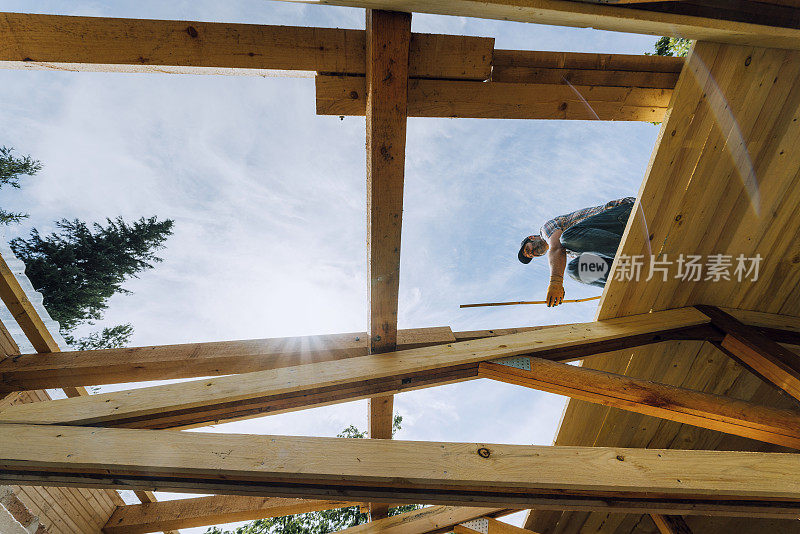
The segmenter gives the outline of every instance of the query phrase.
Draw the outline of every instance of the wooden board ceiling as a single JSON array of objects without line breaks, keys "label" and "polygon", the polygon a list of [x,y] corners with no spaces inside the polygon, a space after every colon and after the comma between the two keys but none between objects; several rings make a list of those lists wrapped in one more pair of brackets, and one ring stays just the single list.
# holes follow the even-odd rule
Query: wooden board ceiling
[{"label": "wooden board ceiling", "polygon": [[[640,281],[609,281],[597,315],[601,319],[701,303],[800,316],[800,243],[797,238],[800,227],[800,151],[795,149],[800,136],[800,52],[698,42],[681,75],[642,187],[616,261],[623,255],[651,254],[674,261],[682,254],[725,254],[734,256],[762,257],[758,281],[686,281],[672,278],[663,283],[659,275],[647,283],[647,261]],[[664,347],[643,347],[585,360],[589,367],[776,406],[797,407],[797,402],[777,392],[707,343],[686,342]],[[581,445],[695,449],[778,450],[771,446],[707,430],[573,400],[568,404],[556,442],[560,445]],[[595,533],[626,534],[657,531],[650,517],[603,513],[532,512],[525,526],[543,534]],[[697,517],[685,518],[694,531],[714,534],[732,532],[798,532],[798,522]]]}]

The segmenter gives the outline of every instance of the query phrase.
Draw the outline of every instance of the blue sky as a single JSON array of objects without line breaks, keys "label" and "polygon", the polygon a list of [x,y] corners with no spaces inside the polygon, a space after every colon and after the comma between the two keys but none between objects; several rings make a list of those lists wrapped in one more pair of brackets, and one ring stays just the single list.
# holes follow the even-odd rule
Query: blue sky
[{"label": "blue sky", "polygon": [[[141,345],[363,331],[367,322],[364,118],[316,117],[312,79],[54,72],[0,70],[0,143],[41,160],[45,169],[18,190],[2,189],[3,208],[30,212],[30,220],[6,231],[6,240],[35,228],[45,232],[61,217],[94,221],[121,215],[129,219],[154,215],[175,219],[175,233],[160,256],[166,261],[125,286],[134,294],[114,297],[102,326],[130,322],[136,329],[132,344]],[[399,314],[399,328],[449,325],[459,330],[592,321],[597,303],[563,305],[557,309],[535,306],[461,310],[461,303],[543,298],[549,275],[545,260],[521,265],[515,257],[521,239],[554,215],[637,193],[659,128],[647,123],[409,119],[405,187]],[[551,444],[565,398],[483,380],[398,395],[394,406],[405,418],[398,439]],[[0,11],[363,28],[363,10],[252,0],[220,1],[27,1],[0,1]],[[639,54],[652,49],[653,37],[559,27],[414,14],[413,31],[496,37],[496,48]],[[366,427],[366,402],[357,402],[215,427],[212,431],[331,436],[350,424]],[[566,280],[567,299],[598,295],[600,290]]]}]

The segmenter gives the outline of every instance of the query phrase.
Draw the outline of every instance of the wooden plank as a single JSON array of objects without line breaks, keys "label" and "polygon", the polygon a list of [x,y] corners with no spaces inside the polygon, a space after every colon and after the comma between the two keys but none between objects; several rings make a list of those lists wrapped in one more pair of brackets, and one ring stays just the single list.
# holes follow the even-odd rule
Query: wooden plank
[{"label": "wooden plank", "polygon": [[696,307],[710,317],[713,325],[725,332],[725,336],[719,346],[723,349],[740,363],[758,375],[794,397],[800,400],[800,356],[767,337],[756,329],[740,322],[732,316],[715,307],[702,305]]},{"label": "wooden plank", "polygon": [[493,60],[493,70],[511,67],[580,70],[599,70],[680,74],[682,68],[685,63],[685,58],[679,57],[649,55],[565,52],[516,50],[509,50],[499,49],[494,51]]},{"label": "wooden plank", "polygon": [[103,528],[104,534],[142,534],[162,530],[172,530],[283,516],[359,505],[354,502],[327,500],[317,500],[221,495],[182,499],[119,507],[109,519]]},{"label": "wooden plank", "polygon": [[[292,70],[365,74],[365,34],[363,30],[178,21],[63,16],[2,12],[0,16],[0,67],[10,68],[128,72],[162,72],[255,75],[274,70]],[[414,33],[410,39],[409,73],[414,77],[486,80],[490,74],[494,39],[486,38]]]},{"label": "wooden plank", "polygon": [[292,497],[369,499],[378,502],[401,502],[413,499],[420,503],[495,506],[504,501],[507,508],[562,499],[560,506],[569,507],[584,499],[605,500],[625,510],[632,506],[650,506],[655,514],[666,508],[691,508],[697,513],[751,514],[769,517],[797,516],[800,506],[800,458],[797,454],[647,449],[559,447],[246,435],[32,425],[4,425],[0,430],[9,438],[0,443],[0,480],[16,483],[43,483],[63,485],[158,488],[168,491],[194,491]]},{"label": "wooden plank", "polygon": [[651,514],[652,519],[661,534],[692,534],[692,531],[681,516],[655,514]]},{"label": "wooden plank", "polygon": [[488,337],[494,337],[502,335],[506,335],[539,330],[550,328],[558,325],[543,325],[545,326],[524,327],[504,329],[477,330],[469,331],[462,331],[454,332],[455,341],[465,341]]},{"label": "wooden plank", "polygon": [[350,534],[426,534],[449,529],[461,522],[470,520],[488,513],[498,513],[504,510],[500,508],[459,507],[447,506],[430,506],[355,526],[340,532]]},{"label": "wooden plank", "polygon": [[684,62],[684,58],[652,55],[638,55],[550,52],[515,50],[495,50],[494,54],[491,80],[496,82],[546,84],[567,84],[590,86],[646,87],[654,88],[674,89]]},{"label": "wooden plank", "polygon": [[800,30],[737,22],[712,18],[637,10],[614,6],[562,0],[492,0],[477,2],[470,0],[442,0],[421,2],[417,0],[316,0],[317,4],[332,5],[484,18],[562,26],[583,27],[622,32],[672,36],[714,42],[779,48],[800,49]]},{"label": "wooden plank", "polygon": [[189,427],[222,420],[257,416],[363,398],[471,378],[477,375],[477,362],[523,354],[564,361],[638,345],[663,341],[709,323],[709,318],[693,307],[597,322],[568,325],[534,331],[410,350],[345,359],[332,366],[325,362],[209,379],[94,395],[87,397],[8,407],[0,411],[0,421],[45,424],[106,425],[157,428]]},{"label": "wooden plank", "polygon": [[605,70],[568,69],[529,68],[519,67],[494,67],[491,81],[499,83],[515,83],[564,85],[569,84],[578,86],[621,87],[633,87],[663,89],[673,90],[680,74],[676,73],[640,72]]},{"label": "wooden plank", "polygon": [[[362,356],[368,353],[367,332],[311,336],[140,347],[18,355],[0,359],[0,393],[7,391],[148,381],[243,373]],[[448,326],[398,330],[398,347],[402,350],[452,342],[456,339]]]},{"label": "wooden plank", "polygon": [[482,362],[479,366],[479,377],[493,379],[617,408],[742,436],[800,450],[800,412],[763,406],[748,402],[606,372],[534,358],[527,358],[530,371],[496,363]]},{"label": "wooden plank", "polygon": [[[411,23],[411,14],[372,10],[366,10],[366,74],[365,81],[366,123],[367,207],[368,318],[370,355],[396,351],[397,345],[397,319],[404,179]],[[370,397],[368,411],[370,439],[392,439],[393,396]],[[370,520],[374,521],[388,516],[388,505],[369,503]]]},{"label": "wooden plank", "polygon": [[774,341],[781,343],[796,345],[800,345],[800,317],[749,310],[722,307],[719,308],[739,321],[745,324],[756,328]]},{"label": "wooden plank", "polygon": [[[408,117],[441,117],[464,118],[592,120],[651,121],[662,121],[672,94],[672,90],[648,88],[573,86],[561,84],[541,84],[455,81],[445,80],[409,80]],[[316,79],[317,115],[363,116],[366,110],[365,83],[364,78],[318,75]]]}]

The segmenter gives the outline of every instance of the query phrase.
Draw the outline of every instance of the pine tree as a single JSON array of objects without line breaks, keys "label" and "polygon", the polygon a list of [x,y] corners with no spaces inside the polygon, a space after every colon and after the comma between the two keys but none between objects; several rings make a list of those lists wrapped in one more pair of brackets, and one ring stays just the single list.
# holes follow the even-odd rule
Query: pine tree
[{"label": "pine tree", "polygon": [[[20,188],[20,178],[23,176],[34,176],[42,167],[39,161],[34,160],[29,156],[18,158],[13,155],[13,149],[4,146],[0,148],[0,189],[5,185],[9,185],[14,188]],[[6,211],[0,208],[0,225],[8,225],[19,222],[29,216],[24,213]]]},{"label": "pine tree", "polygon": [[75,350],[93,350],[113,348],[119,348],[127,346],[133,333],[133,326],[127,322],[126,324],[103,328],[101,332],[92,332],[88,336],[81,338],[76,338],[67,332],[63,334],[65,340],[70,347]]},{"label": "pine tree", "polygon": [[[62,220],[57,223],[58,231],[42,237],[35,228],[28,239],[16,238],[9,243],[13,251],[26,265],[26,274],[36,290],[43,294],[45,306],[53,319],[59,322],[63,332],[68,333],[82,323],[101,319],[109,298],[116,293],[130,293],[121,286],[124,281],[145,270],[153,268],[153,264],[162,261],[154,252],[163,247],[163,243],[172,232],[173,220],[158,221],[156,217],[142,218],[129,225],[120,217],[114,220],[108,218],[105,226],[95,223],[92,227],[79,220]],[[106,339],[127,340],[131,332],[120,325],[116,331],[100,334],[95,341]]]},{"label": "pine tree", "polygon": [[[232,531],[224,531],[216,527],[209,528],[205,534],[327,534],[338,531],[367,522],[368,514],[361,512],[359,506],[350,507],[272,518],[260,519],[249,523]],[[367,433],[359,430],[356,426],[350,425],[336,436],[340,438],[352,438],[356,439],[365,438]],[[412,504],[389,509],[389,515],[395,515],[420,508],[420,506]],[[393,420],[392,431],[393,436],[401,428],[402,416],[396,413]]]}]

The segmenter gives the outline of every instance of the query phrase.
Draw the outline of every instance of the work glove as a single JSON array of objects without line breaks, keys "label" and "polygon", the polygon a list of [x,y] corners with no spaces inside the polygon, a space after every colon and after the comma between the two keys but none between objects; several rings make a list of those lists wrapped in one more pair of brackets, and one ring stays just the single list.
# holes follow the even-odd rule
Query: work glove
[{"label": "work glove", "polygon": [[563,277],[555,275],[551,275],[550,282],[547,291],[546,300],[548,308],[549,307],[557,306],[562,303],[565,293],[563,285]]}]

